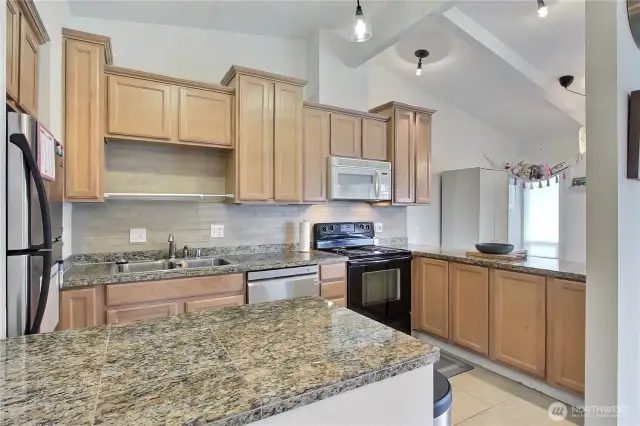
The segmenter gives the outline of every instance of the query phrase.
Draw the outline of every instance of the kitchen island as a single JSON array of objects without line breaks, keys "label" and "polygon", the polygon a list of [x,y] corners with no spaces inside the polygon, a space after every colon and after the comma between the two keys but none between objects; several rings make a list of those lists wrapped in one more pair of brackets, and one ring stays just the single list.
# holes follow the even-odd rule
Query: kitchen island
[{"label": "kitchen island", "polygon": [[0,342],[0,397],[1,403],[0,424],[244,424],[258,421],[267,424],[289,424],[313,418],[316,424],[333,423],[338,415],[343,424],[371,423],[373,412],[381,425],[397,419],[432,425],[432,365],[440,357],[438,349],[317,297],[308,297],[170,317],[118,327],[106,326],[10,339]]}]

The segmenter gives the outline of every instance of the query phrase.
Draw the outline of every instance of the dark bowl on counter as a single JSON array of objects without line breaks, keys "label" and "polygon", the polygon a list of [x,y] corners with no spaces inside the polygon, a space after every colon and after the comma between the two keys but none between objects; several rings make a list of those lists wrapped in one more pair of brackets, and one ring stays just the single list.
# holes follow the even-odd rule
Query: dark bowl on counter
[{"label": "dark bowl on counter", "polygon": [[478,243],[474,245],[478,251],[482,253],[489,254],[494,254],[503,255],[511,253],[514,249],[514,245],[510,244],[498,243]]}]

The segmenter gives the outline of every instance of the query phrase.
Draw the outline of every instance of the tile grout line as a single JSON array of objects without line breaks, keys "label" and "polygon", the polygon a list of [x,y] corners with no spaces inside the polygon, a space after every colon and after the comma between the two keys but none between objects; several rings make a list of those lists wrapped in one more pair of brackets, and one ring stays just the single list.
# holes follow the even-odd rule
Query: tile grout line
[{"label": "tile grout line", "polygon": [[98,385],[98,389],[96,395],[93,412],[92,413],[91,425],[93,426],[95,423],[95,419],[97,411],[97,406],[101,389],[101,384],[104,371],[106,364],[106,359],[109,343],[111,330],[111,326],[108,325],[106,342],[105,343],[105,348],[103,356],[103,361],[100,373],[100,376]]},{"label": "tile grout line", "polygon": [[[453,425],[455,426],[456,425],[461,424],[483,413],[499,406],[512,399],[516,397],[517,396],[512,394],[512,396],[499,403],[489,407]],[[462,389],[458,388],[456,389],[461,390],[466,393],[472,396],[474,396],[468,392],[467,392]],[[477,398],[475,399],[477,399],[483,402],[485,402]]]}]

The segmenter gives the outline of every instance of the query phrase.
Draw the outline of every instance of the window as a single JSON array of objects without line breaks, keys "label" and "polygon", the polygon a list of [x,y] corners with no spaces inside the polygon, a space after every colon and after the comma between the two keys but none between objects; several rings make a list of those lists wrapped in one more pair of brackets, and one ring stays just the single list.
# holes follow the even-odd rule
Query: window
[{"label": "window", "polygon": [[551,183],[550,187],[537,188],[524,190],[523,201],[523,248],[527,250],[530,256],[534,256],[550,258],[559,258],[559,206],[560,184]]}]

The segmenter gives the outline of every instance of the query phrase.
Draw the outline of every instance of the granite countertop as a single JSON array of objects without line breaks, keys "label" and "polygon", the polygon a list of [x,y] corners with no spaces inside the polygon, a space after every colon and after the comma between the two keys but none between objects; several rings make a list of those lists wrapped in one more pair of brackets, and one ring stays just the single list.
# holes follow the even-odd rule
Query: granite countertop
[{"label": "granite countertop", "polygon": [[586,282],[586,267],[585,263],[563,261],[555,259],[542,258],[529,256],[526,261],[520,262],[514,262],[470,257],[466,255],[467,250],[457,249],[445,249],[435,246],[430,246],[409,244],[405,247],[411,250],[414,256],[419,256],[476,265],[505,270],[543,275],[579,282]]},{"label": "granite countertop", "polygon": [[198,268],[177,269],[145,272],[113,274],[111,270],[112,263],[96,263],[74,264],[65,272],[62,289],[75,289],[94,285],[126,283],[145,281],[164,280],[168,279],[226,274],[260,270],[333,263],[340,263],[348,261],[347,257],[313,250],[307,253],[296,252],[253,253],[217,256],[227,261],[229,265]]},{"label": "granite countertop", "polygon": [[436,362],[439,357],[439,349],[318,297],[306,297],[164,318],[122,326],[106,326],[8,339],[0,342],[0,424],[103,424],[240,425],[261,419]]}]

